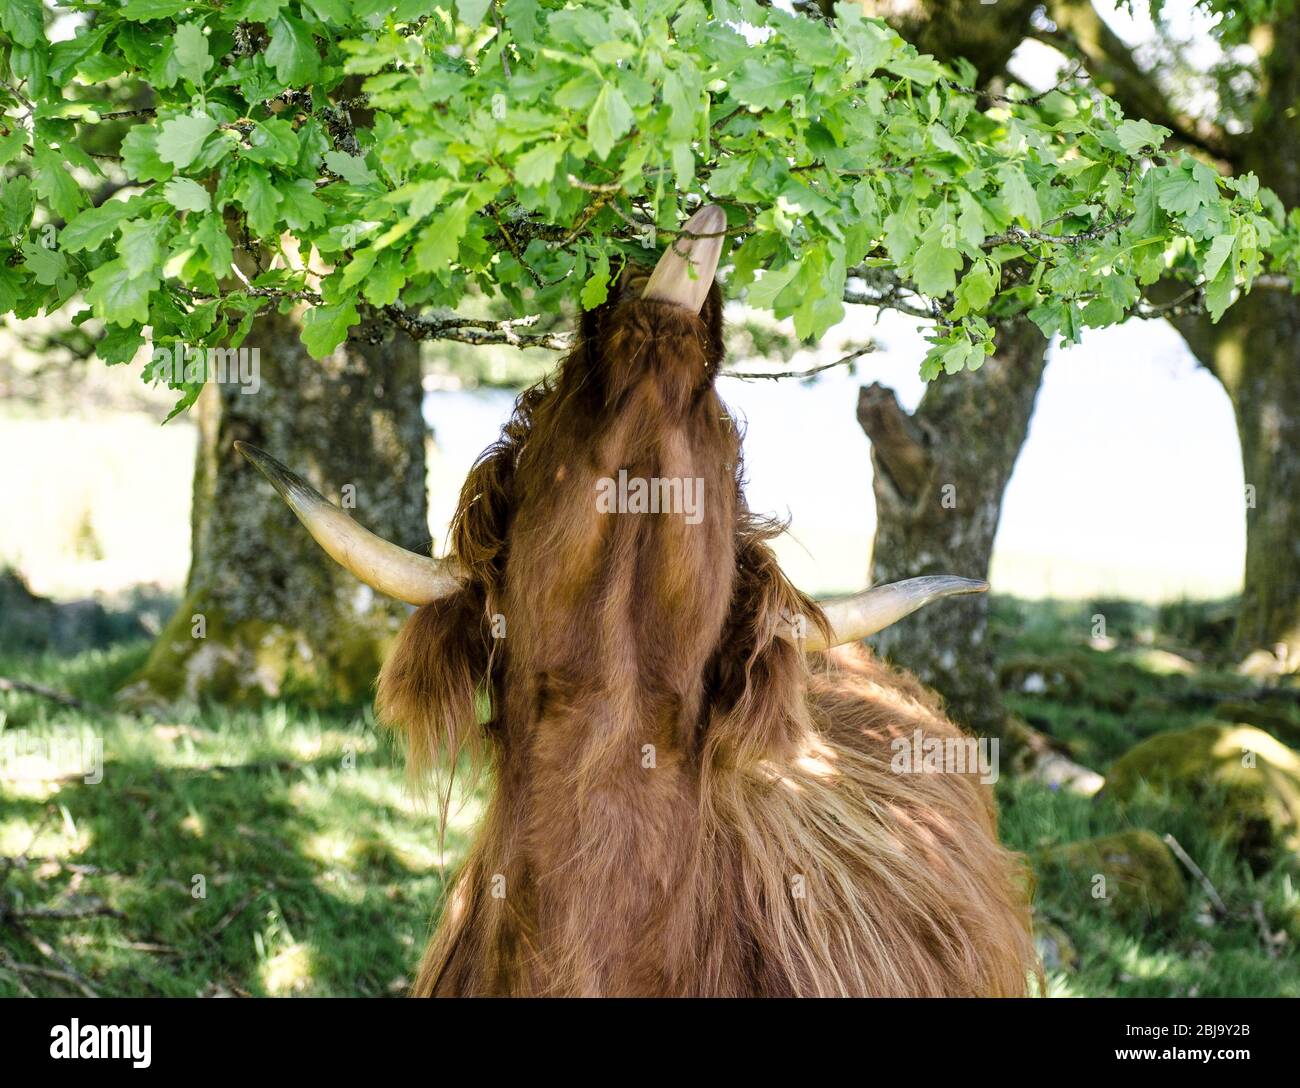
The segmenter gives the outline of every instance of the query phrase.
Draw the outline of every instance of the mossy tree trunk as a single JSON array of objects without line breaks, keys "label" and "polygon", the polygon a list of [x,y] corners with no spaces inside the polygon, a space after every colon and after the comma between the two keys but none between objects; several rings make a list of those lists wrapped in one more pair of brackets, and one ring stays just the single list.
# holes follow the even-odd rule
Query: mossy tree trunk
[{"label": "mossy tree trunk", "polygon": [[[1020,320],[998,330],[998,350],[979,371],[944,377],[929,386],[915,414],[906,414],[891,391],[877,384],[861,388],[857,416],[872,443],[873,483],[878,519],[871,575],[874,584],[927,574],[950,573],[977,578],[987,577],[1004,492],[1026,434],[1044,369],[1046,341],[1032,323]],[[874,639],[876,648],[893,662],[910,669],[944,696],[954,718],[978,733],[1002,736],[1007,730],[988,633],[988,599],[981,595],[937,603],[888,628]]]},{"label": "mossy tree trunk", "polygon": [[[1300,297],[1284,290],[1259,288],[1229,311],[1221,330],[1216,369],[1232,397],[1239,427],[1246,484],[1254,490],[1246,509],[1247,547],[1242,604],[1238,622],[1237,649],[1243,655],[1254,649],[1284,647],[1279,656],[1287,670],[1300,671]],[[1242,150],[1242,168],[1255,171],[1289,210],[1300,205],[1300,13],[1295,8],[1281,13],[1269,34],[1257,36],[1262,65],[1262,92],[1253,127]]]},{"label": "mossy tree trunk", "polygon": [[[1262,650],[1276,668],[1300,672],[1300,297],[1278,287],[1258,286],[1229,309],[1217,326],[1204,317],[1175,322],[1198,358],[1221,381],[1233,404],[1241,446],[1245,487],[1243,503],[1248,545],[1234,651],[1240,659]],[[1268,32],[1253,39],[1261,53],[1261,91],[1251,131],[1233,139],[1233,167],[1238,174],[1253,170],[1290,210],[1300,204],[1300,10],[1282,14]]]},{"label": "mossy tree trunk", "polygon": [[244,346],[259,351],[260,389],[244,393],[236,383],[209,386],[197,405],[200,433],[193,497],[191,566],[183,601],[155,644],[144,668],[124,689],[122,698],[135,703],[211,698],[235,704],[291,695],[319,704],[363,699],[374,680],[386,646],[407,608],[377,595],[333,563],[311,539],[270,486],[232,447],[237,439],[260,446],[290,466],[373,531],[412,550],[428,549],[425,454],[418,346],[404,335],[375,345],[346,343],[324,361],[311,360],[301,345],[295,318],[274,314],[257,323]]},{"label": "mossy tree trunk", "polygon": [[[876,584],[933,572],[986,578],[1006,484],[1025,436],[1043,371],[1046,342],[1033,325],[1019,321],[998,330],[998,352],[977,372],[943,377],[931,384],[915,414],[906,415],[891,391],[877,385],[861,389],[857,416],[872,443],[877,526],[870,579]],[[1003,707],[987,631],[988,601],[984,595],[936,603],[890,628],[873,640],[877,650],[939,690],[956,720],[982,734],[1005,736],[1011,727]],[[917,48],[951,62],[964,57],[976,68],[976,84],[984,88],[1002,79],[1010,57],[1024,37],[1037,3],[1015,0],[991,6],[953,0],[880,0],[863,5],[868,14],[881,16]]]},{"label": "mossy tree trunk", "polygon": [[1300,300],[1284,292],[1264,289],[1242,299],[1226,314],[1213,339],[1212,370],[1224,384],[1233,403],[1242,451],[1247,545],[1241,604],[1237,623],[1235,652],[1241,659],[1260,649],[1289,671],[1300,670]]}]

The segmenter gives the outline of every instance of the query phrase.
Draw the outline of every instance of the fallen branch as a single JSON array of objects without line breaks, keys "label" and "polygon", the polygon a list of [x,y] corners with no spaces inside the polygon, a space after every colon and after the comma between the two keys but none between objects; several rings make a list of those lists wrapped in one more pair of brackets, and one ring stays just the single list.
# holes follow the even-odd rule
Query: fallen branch
[{"label": "fallen branch", "polygon": [[166,955],[178,956],[182,954],[179,950],[172,946],[153,942],[145,942],[128,941],[124,942],[113,942],[113,947],[122,948],[127,950]]},{"label": "fallen branch", "polygon": [[1271,959],[1277,958],[1281,953],[1281,949],[1287,942],[1287,936],[1285,930],[1281,930],[1275,933],[1270,928],[1260,900],[1253,900],[1251,912],[1256,924],[1261,941],[1264,946],[1267,956]]},{"label": "fallen branch", "polygon": [[71,695],[36,683],[4,677],[0,677],[0,692],[15,692],[35,695],[55,702],[66,707],[77,709],[87,709],[87,704]]},{"label": "fallen branch", "polygon": [[1184,866],[1199,883],[1209,899],[1215,911],[1221,916],[1227,916],[1229,912],[1227,907],[1214,885],[1171,833],[1166,833],[1161,838]]},{"label": "fallen branch", "polygon": [[300,761],[288,759],[272,759],[233,764],[216,764],[204,767],[190,767],[180,766],[168,768],[160,768],[158,773],[188,773],[200,775],[252,771],[276,770],[290,772],[301,770],[306,764]]},{"label": "fallen branch", "polygon": [[99,996],[87,980],[46,941],[20,924],[15,924],[14,929],[30,943],[47,959],[54,963],[57,969],[57,974],[51,973],[50,969],[41,969],[40,973],[53,977],[61,978],[77,987],[86,997],[95,998]]},{"label": "fallen branch", "polygon": [[6,908],[0,911],[0,919],[8,919],[38,921],[54,921],[75,920],[93,917],[110,917],[123,920],[125,916],[122,912],[101,903],[77,908],[35,908],[27,910],[15,910]]},{"label": "fallen branch", "polygon": [[21,976],[22,970],[35,971],[41,970],[30,965],[21,964],[14,960],[2,949],[0,949],[0,969],[12,976],[21,995],[25,997],[35,997],[33,993],[26,985]]},{"label": "fallen branch", "polygon": [[96,866],[79,863],[66,862],[61,859],[53,857],[32,857],[25,855],[0,856],[0,864],[7,869],[26,870],[34,865],[39,866],[56,866],[62,871],[82,875],[102,875],[105,871]]},{"label": "fallen branch", "polygon": [[259,886],[252,890],[239,900],[233,908],[217,922],[207,935],[208,940],[215,940],[249,905],[265,888]]},{"label": "fallen branch", "polygon": [[[89,989],[82,978],[74,973],[28,964],[21,963],[10,958],[6,958],[2,963],[6,968],[17,973],[33,974],[70,983],[82,989],[84,993]],[[92,989],[86,996],[94,997],[98,996]],[[33,996],[27,988],[23,986],[27,996]]]}]

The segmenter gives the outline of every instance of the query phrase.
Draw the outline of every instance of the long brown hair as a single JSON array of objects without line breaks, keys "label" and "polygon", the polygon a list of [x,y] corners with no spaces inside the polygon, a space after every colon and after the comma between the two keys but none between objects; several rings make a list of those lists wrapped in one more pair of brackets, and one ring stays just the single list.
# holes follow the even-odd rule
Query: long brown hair
[{"label": "long brown hair", "polygon": [[[1022,994],[1031,965],[1026,886],[1018,860],[998,846],[990,791],[968,774],[900,775],[890,769],[890,741],[902,735],[959,736],[931,694],[856,649],[810,658],[788,634],[795,625],[828,631],[819,606],[787,581],[768,543],[780,528],[745,507],[739,430],[713,387],[723,353],[721,296],[714,286],[700,314],[640,297],[637,278],[625,274],[605,304],[583,315],[576,344],[553,377],[522,394],[499,440],[479,459],[462,489],[450,539],[463,576],[458,591],[414,613],[379,678],[379,715],[403,731],[415,773],[487,759],[493,786],[487,814],[451,892],[415,988],[418,994]],[[596,489],[621,472],[631,478],[699,481],[698,519],[679,511],[617,515],[597,509]]]}]

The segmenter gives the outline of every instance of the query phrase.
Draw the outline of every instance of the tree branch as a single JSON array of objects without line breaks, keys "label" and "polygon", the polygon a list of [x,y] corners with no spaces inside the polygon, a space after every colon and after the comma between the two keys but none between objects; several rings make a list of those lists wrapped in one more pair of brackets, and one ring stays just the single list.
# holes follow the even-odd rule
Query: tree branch
[{"label": "tree branch", "polygon": [[803,371],[755,372],[743,372],[731,370],[722,370],[719,376],[745,380],[806,379],[836,367],[852,364],[859,358],[876,350],[876,344],[868,344],[833,361],[815,366]]},{"label": "tree branch", "polygon": [[858,423],[871,441],[873,462],[902,498],[911,501],[919,494],[931,470],[931,461],[924,432],[914,418],[901,407],[893,390],[878,383],[860,388],[857,410]]},{"label": "tree branch", "polygon": [[1047,6],[1048,14],[1057,27],[1056,31],[1033,30],[1031,36],[1084,63],[1098,87],[1118,102],[1128,116],[1147,120],[1171,130],[1178,142],[1201,149],[1216,158],[1231,163],[1236,161],[1237,150],[1228,134],[1210,121],[1189,116],[1176,108],[1168,99],[1156,80],[1137,63],[1130,48],[1107,25],[1089,0],[1050,0]]}]

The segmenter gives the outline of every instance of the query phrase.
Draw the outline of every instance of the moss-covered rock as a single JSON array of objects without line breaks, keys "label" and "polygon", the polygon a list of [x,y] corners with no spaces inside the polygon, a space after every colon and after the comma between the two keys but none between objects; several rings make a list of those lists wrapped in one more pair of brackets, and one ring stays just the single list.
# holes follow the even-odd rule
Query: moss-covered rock
[{"label": "moss-covered rock", "polygon": [[1134,830],[1051,847],[1039,852],[1033,861],[1041,879],[1077,896],[1081,905],[1109,911],[1127,923],[1139,923],[1150,920],[1167,921],[1177,916],[1187,903],[1187,886],[1176,859],[1163,841],[1150,830]]},{"label": "moss-covered rock", "polygon": [[1048,971],[1057,971],[1070,972],[1078,968],[1079,956],[1071,937],[1064,928],[1047,919],[1034,915],[1034,936],[1036,949],[1044,969]]},{"label": "moss-covered rock", "polygon": [[1041,695],[1051,698],[1071,700],[1077,699],[1086,685],[1085,677],[1079,669],[1070,663],[1034,655],[1020,655],[1007,660],[999,667],[999,684],[1002,690],[1019,694]]},{"label": "moss-covered rock", "polygon": [[1267,732],[1242,723],[1207,722],[1186,730],[1169,731],[1148,738],[1112,764],[1107,775],[1105,794],[1123,803],[1133,798],[1143,783],[1199,810],[1209,825],[1255,866],[1265,865],[1280,851],[1300,851],[1300,756]]},{"label": "moss-covered rock", "polygon": [[1252,725],[1271,733],[1284,743],[1293,746],[1300,745],[1300,705],[1293,702],[1284,704],[1262,700],[1227,700],[1216,705],[1213,712],[1214,716],[1222,721]]},{"label": "moss-covered rock", "polygon": [[1167,650],[1154,647],[1143,647],[1125,654],[1122,659],[1149,674],[1164,677],[1179,675],[1186,676],[1196,674],[1198,670],[1196,665],[1185,657]]}]

